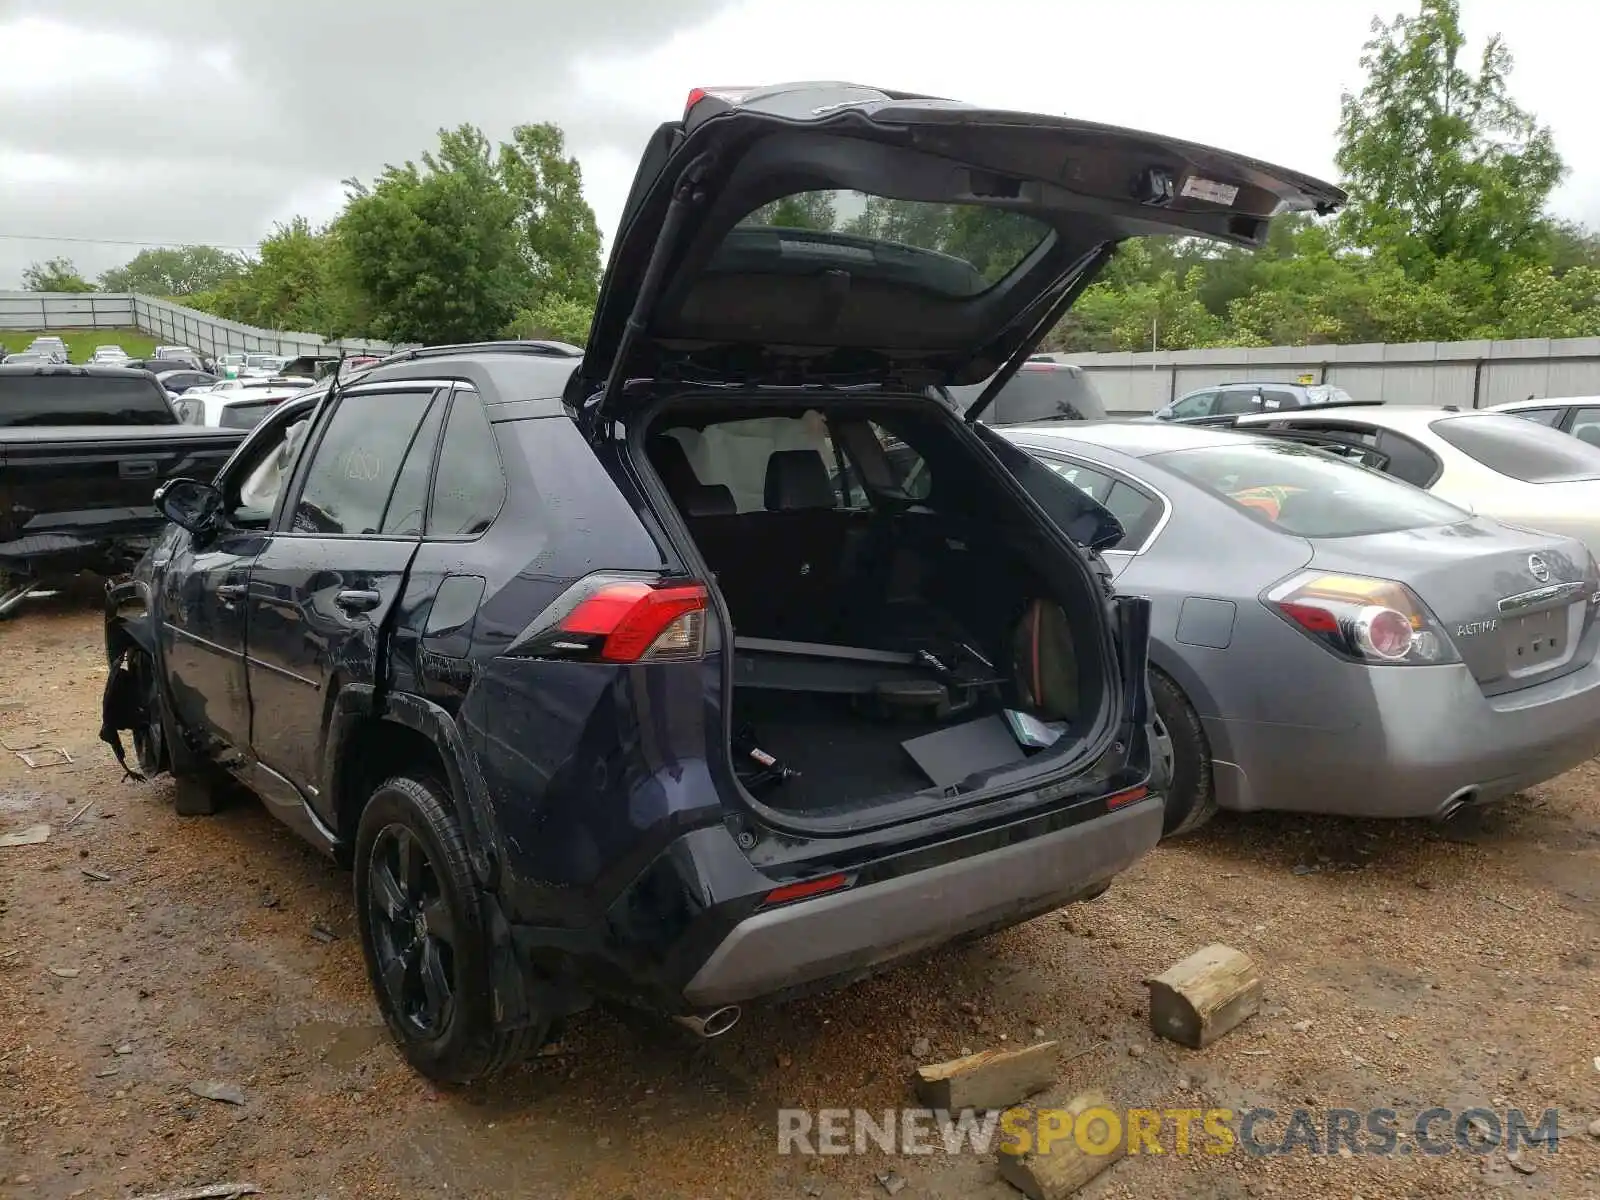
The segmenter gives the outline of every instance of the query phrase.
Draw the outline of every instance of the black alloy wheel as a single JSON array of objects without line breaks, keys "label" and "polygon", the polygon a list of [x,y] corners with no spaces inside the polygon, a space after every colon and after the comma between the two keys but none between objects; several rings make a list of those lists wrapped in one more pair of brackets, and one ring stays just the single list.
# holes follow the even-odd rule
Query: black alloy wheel
[{"label": "black alloy wheel", "polygon": [[367,865],[367,915],[386,1005],[419,1038],[434,1040],[447,1030],[456,1012],[458,937],[456,922],[434,866],[422,841],[403,823],[391,823],[377,831]]},{"label": "black alloy wheel", "polygon": [[369,978],[388,1028],[408,1062],[422,1074],[442,1084],[469,1084],[509,1068],[543,1044],[550,1026],[550,1018],[536,1012],[514,1023],[498,1019],[489,908],[494,899],[482,891],[472,869],[466,843],[448,786],[432,777],[401,775],[388,779],[371,794],[358,822],[353,856],[355,908]]}]

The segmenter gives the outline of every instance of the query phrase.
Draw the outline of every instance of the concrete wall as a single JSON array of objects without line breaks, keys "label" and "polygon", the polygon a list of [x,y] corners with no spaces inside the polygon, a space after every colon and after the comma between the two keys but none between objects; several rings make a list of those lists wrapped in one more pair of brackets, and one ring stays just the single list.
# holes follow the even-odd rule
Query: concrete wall
[{"label": "concrete wall", "polygon": [[1221,349],[1130,353],[1055,355],[1060,360],[1078,364],[1089,374],[1112,414],[1144,414],[1189,391],[1224,382],[1295,381],[1324,382],[1342,387],[1358,399],[1377,399],[1393,404],[1454,405],[1467,409],[1529,398],[1600,394],[1600,338]]},{"label": "concrete wall", "polygon": [[382,353],[391,350],[391,343],[361,339],[326,340],[316,334],[268,330],[226,320],[164,300],[133,294],[97,293],[45,293],[0,291],[0,329],[51,330],[136,328],[164,343],[181,344],[211,356],[237,350],[296,356],[320,353]]}]

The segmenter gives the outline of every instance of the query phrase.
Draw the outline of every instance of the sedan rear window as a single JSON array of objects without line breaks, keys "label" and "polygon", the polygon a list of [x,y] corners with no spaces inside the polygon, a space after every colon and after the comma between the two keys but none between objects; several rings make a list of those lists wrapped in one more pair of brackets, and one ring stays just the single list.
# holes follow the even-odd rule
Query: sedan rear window
[{"label": "sedan rear window", "polygon": [[1289,534],[1311,538],[1347,537],[1458,523],[1470,517],[1466,512],[1425,492],[1313,447],[1287,443],[1251,443],[1166,452],[1149,458],[1211,492],[1259,522]]},{"label": "sedan rear window", "polygon": [[1552,483],[1600,477],[1600,447],[1521,418],[1501,413],[1481,413],[1444,418],[1431,422],[1430,428],[1438,437],[1494,472],[1528,483]]}]

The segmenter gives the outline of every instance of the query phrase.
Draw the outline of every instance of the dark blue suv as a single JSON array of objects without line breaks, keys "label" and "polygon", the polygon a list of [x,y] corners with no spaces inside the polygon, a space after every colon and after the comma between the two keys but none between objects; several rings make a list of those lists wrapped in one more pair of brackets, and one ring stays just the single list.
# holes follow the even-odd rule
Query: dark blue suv
[{"label": "dark blue suv", "polygon": [[[158,497],[172,524],[133,577],[108,592],[104,738],[130,731],[141,772],[171,771],[180,812],[209,812],[223,779],[242,781],[291,827],[353,870],[358,923],[374,989],[391,1030],[416,1068],[440,1080],[472,1080],[516,1060],[598,995],[650,1006],[711,1037],[731,1027],[745,1003],[844,982],[954,938],[997,929],[1102,890],[1162,836],[1162,780],[1152,779],[1145,599],[1115,596],[1098,551],[1121,533],[1107,511],[975,420],[1124,237],[1167,230],[1258,244],[1273,212],[1334,206],[1338,190],[1260,163],[1148,135],[834,83],[695,95],[684,118],[658,131],[637,174],[584,357],[551,345],[495,343],[404,352],[272,412],[211,483],[174,481]],[[990,381],[963,412],[950,389]]]}]

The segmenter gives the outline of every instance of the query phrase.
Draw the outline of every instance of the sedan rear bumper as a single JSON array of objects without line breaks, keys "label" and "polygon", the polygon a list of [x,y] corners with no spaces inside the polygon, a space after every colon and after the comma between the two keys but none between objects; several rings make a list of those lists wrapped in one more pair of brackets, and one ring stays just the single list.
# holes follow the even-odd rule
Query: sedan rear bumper
[{"label": "sedan rear bumper", "polygon": [[1161,837],[1163,804],[1156,796],[1099,817],[1021,842],[867,885],[757,912],[735,925],[704,961],[684,989],[684,998],[693,1006],[723,1005],[781,993],[824,980],[846,979],[943,944],[966,933],[1017,923],[1095,892],[1153,848]]},{"label": "sedan rear bumper", "polygon": [[1548,780],[1600,754],[1600,662],[1592,662],[1564,678],[1487,698],[1464,666],[1372,668],[1366,671],[1369,681],[1362,712],[1346,714],[1355,727],[1339,730],[1235,721],[1205,721],[1213,743],[1231,746],[1230,760],[1214,764],[1220,806],[1238,810],[1271,809],[1367,817],[1443,817],[1461,805],[1493,801]]}]

